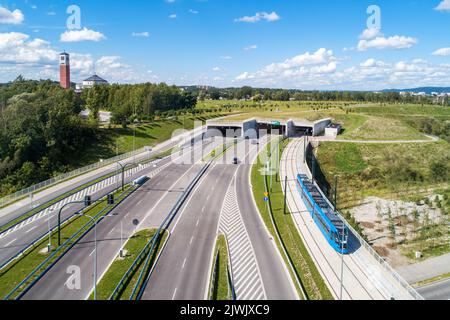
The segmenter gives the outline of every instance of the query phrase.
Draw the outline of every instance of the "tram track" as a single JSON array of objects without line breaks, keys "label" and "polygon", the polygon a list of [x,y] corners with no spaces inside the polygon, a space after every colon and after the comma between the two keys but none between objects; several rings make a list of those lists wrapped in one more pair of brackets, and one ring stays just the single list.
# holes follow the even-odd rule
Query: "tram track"
[{"label": "tram track", "polygon": [[[335,269],[329,259],[312,232],[304,215],[300,214],[300,216],[316,248],[315,248],[301,235],[307,248],[328,284],[335,297],[339,297],[340,293],[338,294],[336,287],[331,284],[334,282],[340,282],[340,275],[338,275],[339,270]],[[359,288],[364,294],[365,298],[370,299],[379,299],[384,297],[381,291],[375,286],[376,292],[376,296],[368,290],[364,284],[364,279],[370,284],[372,283],[367,275],[351,254],[344,256],[344,267],[347,275],[353,277]],[[287,160],[286,161],[282,161],[281,172],[286,177],[289,173],[292,177],[296,177],[298,173],[302,172],[298,159],[299,147],[303,148],[302,143],[302,139],[289,144],[285,150],[286,156],[282,158]],[[289,200],[288,202],[288,206],[291,212],[300,212],[304,211],[299,207],[299,203],[294,200],[292,204]],[[349,290],[348,285],[350,285],[345,283],[345,275],[344,277],[343,292],[345,292],[349,299],[353,299],[351,292],[356,289]],[[356,269],[364,275],[363,279],[360,279],[353,270]],[[295,190],[292,190],[292,186],[288,183],[288,191],[294,194],[299,191]],[[327,268],[331,269],[333,275],[328,275],[325,269]],[[325,261],[326,265],[322,266],[319,262],[319,259]],[[317,251],[318,257],[313,253]],[[288,165],[290,160],[290,167]]]}]

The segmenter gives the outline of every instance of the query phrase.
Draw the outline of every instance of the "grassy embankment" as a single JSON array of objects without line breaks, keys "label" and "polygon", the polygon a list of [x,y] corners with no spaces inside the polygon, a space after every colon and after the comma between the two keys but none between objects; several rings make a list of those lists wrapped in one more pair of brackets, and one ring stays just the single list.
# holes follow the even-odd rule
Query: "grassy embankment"
[{"label": "grassy embankment", "polygon": [[228,283],[228,269],[229,259],[227,243],[224,235],[219,235],[216,241],[215,251],[214,258],[219,259],[212,264],[214,269],[212,273],[214,276],[211,280],[211,289],[212,295],[211,300],[217,300],[222,301],[231,300],[231,294],[230,289]]},{"label": "grassy embankment", "polygon": [[[308,299],[315,300],[333,300],[332,295],[325,283],[312,259],[309,254],[300,236],[293,219],[288,210],[285,215],[284,198],[281,182],[277,181],[273,178],[272,189],[270,193],[270,204],[272,209],[274,225],[273,223],[266,203],[263,199],[265,190],[264,183],[264,178],[270,180],[270,177],[262,176],[261,171],[266,166],[259,161],[253,166],[251,179],[253,188],[253,192],[258,208],[267,227],[275,240],[280,252],[283,252],[282,247],[286,249],[288,257],[283,256],[286,263],[290,260],[295,270],[296,275],[300,280]],[[286,141],[278,147],[280,147],[280,156],[288,141]],[[279,232],[282,243],[279,242],[276,234],[276,230]],[[271,162],[280,161],[272,156]],[[268,152],[269,147],[262,152]],[[278,168],[279,163],[274,167]],[[291,273],[291,277],[296,276]]]},{"label": "grassy embankment", "polygon": [[[131,266],[139,254],[153,237],[155,236],[157,229],[147,229],[138,232],[127,241],[124,247],[125,256],[122,258],[118,255],[98,284],[97,289],[97,300],[108,300],[125,273]],[[139,275],[143,267],[143,263],[145,258],[132,275],[130,279],[120,293],[118,297],[119,300],[126,300],[129,298],[136,283]],[[158,237],[157,243],[150,259],[150,270],[164,245],[169,234],[164,230],[163,233]],[[93,293],[89,298],[93,300]]]}]

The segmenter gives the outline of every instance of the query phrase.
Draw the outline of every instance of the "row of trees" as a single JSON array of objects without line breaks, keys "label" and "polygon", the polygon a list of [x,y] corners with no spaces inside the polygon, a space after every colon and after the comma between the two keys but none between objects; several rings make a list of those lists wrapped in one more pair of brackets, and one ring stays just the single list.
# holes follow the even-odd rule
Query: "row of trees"
[{"label": "row of trees", "polygon": [[81,97],[85,105],[91,112],[91,117],[97,119],[99,110],[104,110],[111,111],[113,116],[113,122],[123,124],[130,120],[131,117],[135,116],[139,118],[151,116],[163,112],[175,110],[190,109],[195,107],[198,98],[189,92],[185,92],[174,86],[169,86],[163,83],[159,84],[145,83],[147,84],[127,85],[116,85],[106,86],[100,85],[83,91]]},{"label": "row of trees", "polygon": [[[256,88],[246,86],[241,88],[226,88],[222,89],[216,88],[210,88],[206,89],[202,88],[192,87],[186,88],[198,96],[200,100],[209,99],[216,100],[221,99],[251,99],[255,101],[266,101],[270,100],[279,101],[287,101],[291,100],[302,101],[351,101],[364,102],[387,103],[396,103],[400,102],[409,103],[433,103],[433,97],[424,97],[408,95],[404,96],[397,92],[371,92],[349,91],[312,91],[290,90],[278,89]],[[440,102],[440,104],[449,105],[449,98]]]},{"label": "row of trees", "polygon": [[73,91],[61,89],[58,84],[48,81],[26,81],[19,77],[17,80],[8,85],[0,87],[1,106],[0,117],[0,194],[4,195],[21,189],[37,182],[47,179],[55,173],[65,171],[70,167],[71,155],[77,154],[95,138],[96,130],[95,125],[82,120],[79,115],[81,108],[81,100]]}]

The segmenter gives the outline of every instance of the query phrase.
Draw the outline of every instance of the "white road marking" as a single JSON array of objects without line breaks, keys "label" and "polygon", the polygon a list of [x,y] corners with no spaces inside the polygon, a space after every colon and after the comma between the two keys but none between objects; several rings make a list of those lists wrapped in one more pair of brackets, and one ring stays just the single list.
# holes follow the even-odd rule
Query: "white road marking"
[{"label": "white road marking", "polygon": [[31,228],[27,231],[25,232],[28,233],[32,231],[38,227],[36,226],[35,226]]},{"label": "white road marking", "polygon": [[17,238],[13,240],[6,244],[5,247],[7,247],[13,243],[17,240]]},{"label": "white road marking", "polygon": [[176,292],[177,292],[177,288],[175,288],[172,298],[172,300],[175,300]]},{"label": "white road marking", "polygon": [[92,256],[92,255],[95,251],[95,249],[88,255],[91,256]]},{"label": "white road marking", "polygon": [[181,269],[185,269],[184,268],[186,264],[187,258],[185,258]]},{"label": "white road marking", "polygon": [[194,239],[194,236],[192,236],[189,244],[191,245]]}]

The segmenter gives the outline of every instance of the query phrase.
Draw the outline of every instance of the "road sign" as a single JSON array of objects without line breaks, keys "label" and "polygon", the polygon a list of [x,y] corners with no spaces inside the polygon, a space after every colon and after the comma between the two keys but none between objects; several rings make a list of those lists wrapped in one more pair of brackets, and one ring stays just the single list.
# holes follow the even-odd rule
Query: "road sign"
[{"label": "road sign", "polygon": [[269,198],[268,197],[264,197],[264,202],[268,202],[269,200]]},{"label": "road sign", "polygon": [[269,193],[268,192],[264,192],[264,196],[267,197],[269,196]]}]

